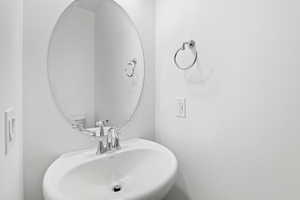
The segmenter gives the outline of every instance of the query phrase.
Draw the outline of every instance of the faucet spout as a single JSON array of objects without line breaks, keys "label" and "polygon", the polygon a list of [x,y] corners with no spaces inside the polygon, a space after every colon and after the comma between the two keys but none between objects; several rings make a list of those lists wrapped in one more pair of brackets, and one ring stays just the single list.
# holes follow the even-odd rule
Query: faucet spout
[{"label": "faucet spout", "polygon": [[103,141],[99,141],[97,149],[96,155],[102,154],[106,152],[106,147],[104,145]]}]

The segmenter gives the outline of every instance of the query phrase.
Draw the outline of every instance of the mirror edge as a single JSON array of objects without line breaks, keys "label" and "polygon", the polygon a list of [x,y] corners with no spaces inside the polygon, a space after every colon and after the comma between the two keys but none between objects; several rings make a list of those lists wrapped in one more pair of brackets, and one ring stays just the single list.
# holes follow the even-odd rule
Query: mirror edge
[{"label": "mirror edge", "polygon": [[[50,95],[55,105],[57,110],[67,123],[71,125],[72,130],[78,131],[80,133],[84,133],[78,129],[74,129],[72,125],[73,125],[72,121],[68,118],[59,104],[58,104],[51,82],[49,70],[49,55],[51,43],[53,38],[52,37],[55,31],[55,29],[60,19],[66,11],[72,7],[74,3],[75,3],[80,0],[71,0],[70,3],[67,3],[66,7],[59,13],[52,28],[51,27],[50,35],[48,41],[47,51],[46,56],[46,68],[48,87],[50,91]],[[110,1],[114,3],[126,16],[130,23],[134,28],[136,31],[140,45],[142,52],[143,68],[144,66],[141,90],[134,110],[128,120],[126,120],[122,125],[121,123],[120,127],[114,127],[116,128],[121,131],[121,130],[129,124],[133,119],[138,109],[141,104],[142,98],[144,96],[144,92],[146,76],[146,63],[144,46],[142,38],[140,32],[137,27],[133,20],[129,15],[127,11],[117,2],[114,0],[104,0],[106,1]],[[100,0],[95,0],[98,1]]]}]

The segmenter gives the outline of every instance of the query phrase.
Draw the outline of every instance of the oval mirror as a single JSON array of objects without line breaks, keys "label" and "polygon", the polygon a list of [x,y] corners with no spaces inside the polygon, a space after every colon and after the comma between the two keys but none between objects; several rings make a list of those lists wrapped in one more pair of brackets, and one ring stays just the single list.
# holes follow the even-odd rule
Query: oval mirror
[{"label": "oval mirror", "polygon": [[125,11],[118,4],[111,0],[74,0],[65,10],[59,18],[52,33],[49,45],[48,54],[48,74],[51,90],[55,103],[63,115],[74,127],[86,129],[95,127],[96,123],[100,121],[108,120],[110,126],[120,128],[126,124],[132,117],[136,109],[140,99],[143,87],[144,77],[144,62],[143,51],[140,38],[134,24]]}]

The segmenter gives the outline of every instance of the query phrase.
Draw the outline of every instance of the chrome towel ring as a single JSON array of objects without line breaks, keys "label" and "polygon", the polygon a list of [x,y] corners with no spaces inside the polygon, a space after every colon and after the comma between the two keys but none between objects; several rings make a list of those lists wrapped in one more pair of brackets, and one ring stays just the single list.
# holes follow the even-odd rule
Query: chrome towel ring
[{"label": "chrome towel ring", "polygon": [[[196,49],[196,42],[193,40],[186,42],[183,43],[182,47],[177,50],[175,54],[173,60],[174,58],[174,62],[177,68],[181,70],[185,70],[189,69],[194,66],[198,58],[198,53]],[[177,57],[180,51],[184,51],[186,48],[187,45],[188,47],[192,52],[195,56],[194,60],[193,60],[192,64],[191,64],[187,66],[181,66],[177,61]]]}]

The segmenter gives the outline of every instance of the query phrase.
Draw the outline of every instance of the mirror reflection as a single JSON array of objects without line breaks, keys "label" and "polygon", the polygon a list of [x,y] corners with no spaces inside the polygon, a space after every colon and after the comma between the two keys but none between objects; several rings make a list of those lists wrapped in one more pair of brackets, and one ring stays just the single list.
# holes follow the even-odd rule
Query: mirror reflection
[{"label": "mirror reflection", "polygon": [[63,13],[56,24],[50,40],[48,54],[48,75],[52,93],[57,106],[64,116],[70,123],[79,125],[86,129],[94,127],[98,121],[109,120],[109,125],[120,128],[125,125],[131,118],[136,109],[142,92],[144,76],[144,62],[142,45],[137,31],[133,23],[125,11],[116,3],[110,0],[77,0],[72,3]]}]

